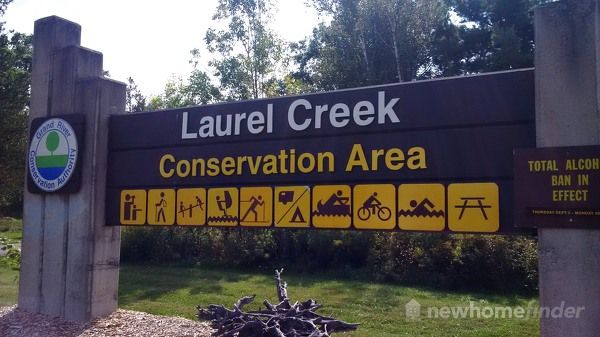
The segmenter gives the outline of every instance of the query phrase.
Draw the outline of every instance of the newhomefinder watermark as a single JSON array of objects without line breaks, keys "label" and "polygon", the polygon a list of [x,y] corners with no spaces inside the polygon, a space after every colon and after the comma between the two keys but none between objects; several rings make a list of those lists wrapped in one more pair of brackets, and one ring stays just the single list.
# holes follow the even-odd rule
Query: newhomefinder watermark
[{"label": "newhomefinder watermark", "polygon": [[585,310],[585,306],[567,306],[565,301],[561,301],[560,305],[552,307],[538,306],[535,301],[528,302],[527,306],[496,306],[488,305],[484,302],[469,301],[467,305],[432,307],[422,307],[416,300],[412,299],[405,306],[406,319],[410,321],[418,320],[423,318],[430,319],[520,319],[558,318],[575,319],[580,317]]}]

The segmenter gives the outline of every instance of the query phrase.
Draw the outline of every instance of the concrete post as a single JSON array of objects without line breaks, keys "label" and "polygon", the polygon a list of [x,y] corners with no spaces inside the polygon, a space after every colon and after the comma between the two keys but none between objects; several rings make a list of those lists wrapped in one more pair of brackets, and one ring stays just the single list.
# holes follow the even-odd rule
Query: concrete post
[{"label": "concrete post", "polygon": [[48,17],[35,22],[30,121],[35,118],[77,113],[85,114],[85,134],[83,154],[79,160],[82,170],[82,188],[75,194],[32,194],[25,190],[24,203],[22,258],[19,291],[19,307],[25,310],[57,316],[70,320],[85,321],[109,314],[117,309],[117,300],[120,235],[119,227],[104,227],[105,184],[108,136],[108,114],[123,112],[125,104],[125,84],[102,78],[102,54],[80,47],[81,26],[57,17]]},{"label": "concrete post", "polygon": [[[572,0],[542,5],[535,10],[535,38],[536,44],[535,67],[536,103],[536,130],[538,147],[591,145],[600,145],[600,11],[598,0]],[[600,330],[600,230],[566,229],[543,228],[538,230],[539,242],[540,304],[544,307],[576,306],[585,308],[578,319],[541,317],[541,336],[597,336]]]}]

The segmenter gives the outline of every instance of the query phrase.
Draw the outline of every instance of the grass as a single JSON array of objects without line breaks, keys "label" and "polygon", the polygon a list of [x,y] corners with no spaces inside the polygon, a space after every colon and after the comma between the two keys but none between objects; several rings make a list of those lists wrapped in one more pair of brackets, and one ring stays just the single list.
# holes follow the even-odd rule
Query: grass
[{"label": "grass", "polygon": [[[331,315],[346,321],[361,323],[360,328],[355,332],[344,334],[353,337],[375,336],[380,337],[405,336],[459,336],[463,337],[478,336],[530,336],[539,335],[538,319],[447,319],[427,317],[427,308],[438,307],[468,307],[471,300],[478,306],[521,306],[526,308],[535,298],[519,296],[462,292],[452,292],[390,284],[368,282],[368,276],[355,273],[343,275],[334,273],[302,274],[284,272],[283,277],[289,283],[289,295],[292,300],[303,301],[313,297],[325,306],[318,311],[325,315]],[[257,294],[256,302],[248,306],[249,311],[258,308],[263,299],[269,299],[272,303],[277,302],[273,274],[269,273],[221,268],[196,267],[156,266],[122,265],[120,275],[119,302],[121,308],[148,312],[155,314],[184,317],[194,319],[196,305],[223,304],[230,308],[238,298],[244,295]],[[16,304],[18,284],[18,272],[8,264],[0,263],[0,306]],[[0,219],[0,237],[9,242],[21,240],[21,220]],[[406,321],[404,307],[413,298],[422,305],[421,319],[417,321]]]},{"label": "grass", "polygon": [[[334,316],[345,321],[361,323],[359,330],[345,335],[354,337],[371,336],[387,337],[401,336],[531,336],[540,334],[537,319],[455,319],[427,318],[427,309],[421,309],[421,320],[413,322],[405,320],[404,305],[413,298],[424,307],[467,307],[472,300],[479,306],[521,306],[526,308],[532,298],[490,294],[456,293],[397,285],[367,282],[359,280],[346,280],[333,276],[283,274],[289,285],[289,295],[292,300],[316,299],[324,305],[320,313]],[[243,272],[218,268],[197,268],[144,266],[124,265],[121,270],[120,295],[120,306],[127,309],[143,311],[163,315],[176,315],[193,319],[196,305],[223,304],[229,307],[242,295],[257,294],[257,300],[247,309],[257,309],[263,299],[268,298],[272,303],[276,301],[276,296],[273,275],[256,272]]]}]

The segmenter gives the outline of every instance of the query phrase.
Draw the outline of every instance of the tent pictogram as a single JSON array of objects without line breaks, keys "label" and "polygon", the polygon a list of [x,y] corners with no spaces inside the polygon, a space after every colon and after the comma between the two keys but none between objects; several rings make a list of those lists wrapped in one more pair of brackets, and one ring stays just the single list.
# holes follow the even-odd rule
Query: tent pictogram
[{"label": "tent pictogram", "polygon": [[309,227],[310,223],[310,188],[307,186],[288,186],[284,187],[275,187],[275,196],[276,196],[274,208],[275,222],[275,227]]}]

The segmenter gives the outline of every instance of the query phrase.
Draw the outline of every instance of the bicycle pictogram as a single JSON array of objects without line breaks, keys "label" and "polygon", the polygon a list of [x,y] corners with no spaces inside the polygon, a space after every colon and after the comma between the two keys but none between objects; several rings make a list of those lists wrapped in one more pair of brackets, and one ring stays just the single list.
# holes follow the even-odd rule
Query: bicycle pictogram
[{"label": "bicycle pictogram", "polygon": [[385,221],[391,218],[392,213],[390,208],[382,205],[381,201],[377,197],[377,192],[374,192],[363,204],[358,210],[358,218],[364,221],[367,220],[372,216],[376,215],[381,221]]}]

